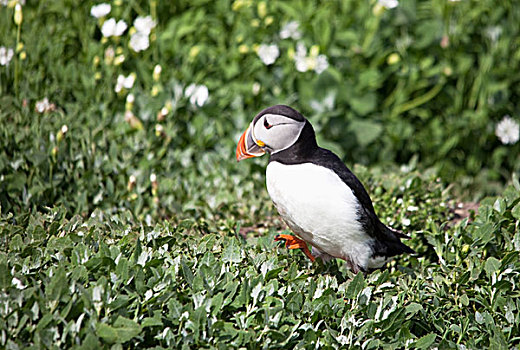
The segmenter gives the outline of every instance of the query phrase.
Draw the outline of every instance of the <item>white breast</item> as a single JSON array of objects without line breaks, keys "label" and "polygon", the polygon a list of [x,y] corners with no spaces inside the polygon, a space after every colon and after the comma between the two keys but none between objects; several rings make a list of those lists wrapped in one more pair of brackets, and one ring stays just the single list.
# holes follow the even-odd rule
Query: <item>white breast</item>
[{"label": "white breast", "polygon": [[360,204],[350,188],[330,169],[309,163],[286,165],[276,162],[270,162],[267,168],[266,179],[268,192],[280,214],[294,232],[306,241],[323,252],[335,257],[349,260],[361,266],[367,266],[372,252],[370,245],[371,238],[363,232],[362,226],[358,219],[358,211]]}]

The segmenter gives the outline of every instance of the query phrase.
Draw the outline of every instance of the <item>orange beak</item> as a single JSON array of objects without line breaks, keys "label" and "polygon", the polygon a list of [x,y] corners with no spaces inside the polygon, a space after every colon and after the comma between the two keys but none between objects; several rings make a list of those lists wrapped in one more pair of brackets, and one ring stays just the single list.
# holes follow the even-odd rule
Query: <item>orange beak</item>
[{"label": "orange beak", "polygon": [[261,155],[265,154],[265,150],[260,147],[254,140],[251,133],[251,126],[249,126],[245,132],[241,136],[238,143],[236,150],[236,158],[238,162],[244,159],[261,156]]}]

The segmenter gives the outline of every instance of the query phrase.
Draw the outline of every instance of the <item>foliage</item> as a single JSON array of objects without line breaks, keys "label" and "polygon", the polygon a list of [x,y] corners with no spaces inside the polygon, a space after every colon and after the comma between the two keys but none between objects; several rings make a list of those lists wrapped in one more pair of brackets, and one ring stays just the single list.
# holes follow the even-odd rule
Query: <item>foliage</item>
[{"label": "foliage", "polygon": [[[23,217],[4,217],[1,228],[9,250],[0,253],[1,322],[2,345],[9,349],[28,346],[66,348],[77,346],[88,348],[118,344],[133,348],[281,348],[378,348],[485,348],[504,349],[518,343],[520,325],[518,287],[520,280],[520,234],[517,229],[520,222],[520,186],[508,189],[503,197],[485,201],[471,223],[467,219],[455,227],[437,225],[447,215],[441,185],[413,174],[405,174],[401,179],[368,179],[383,200],[377,206],[397,219],[410,214],[410,206],[431,195],[428,204],[414,210],[409,230],[415,232],[409,244],[421,252],[417,257],[400,257],[399,265],[367,275],[352,275],[341,262],[310,264],[300,251],[290,251],[273,241],[276,230],[271,229],[263,236],[244,240],[238,233],[238,222],[221,220],[211,222],[183,220],[176,224],[166,221],[150,226],[134,222],[130,213],[107,215],[97,209],[87,220],[77,216],[67,220],[63,207]],[[390,202],[395,196],[402,200]]]}]

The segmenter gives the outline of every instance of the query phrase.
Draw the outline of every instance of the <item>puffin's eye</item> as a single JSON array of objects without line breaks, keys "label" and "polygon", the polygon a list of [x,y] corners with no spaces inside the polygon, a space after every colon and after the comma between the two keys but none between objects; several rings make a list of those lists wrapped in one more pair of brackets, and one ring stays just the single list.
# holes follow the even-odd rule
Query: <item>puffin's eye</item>
[{"label": "puffin's eye", "polygon": [[264,122],[264,126],[266,129],[270,129],[272,126],[272,125],[268,123],[267,119],[265,117]]}]

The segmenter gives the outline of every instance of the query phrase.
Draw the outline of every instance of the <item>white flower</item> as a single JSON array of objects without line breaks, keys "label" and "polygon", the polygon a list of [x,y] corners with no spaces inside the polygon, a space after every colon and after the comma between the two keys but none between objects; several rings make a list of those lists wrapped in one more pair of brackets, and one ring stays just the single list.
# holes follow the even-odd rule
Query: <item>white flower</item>
[{"label": "white flower", "polygon": [[260,83],[256,82],[254,82],[252,86],[252,91],[253,95],[257,96],[259,94],[261,87]]},{"label": "white flower", "polygon": [[12,281],[12,285],[14,285],[17,289],[22,290],[26,288],[26,287],[18,278],[14,277],[13,276],[11,283]]},{"label": "white flower", "polygon": [[327,69],[329,65],[327,56],[322,54],[320,55],[317,54],[319,50],[317,46],[313,47],[309,56],[307,56],[307,49],[303,43],[298,43],[294,57],[295,64],[296,68],[299,72],[305,72],[309,70],[313,70],[317,73],[320,74]]},{"label": "white flower", "polygon": [[154,22],[150,15],[145,17],[137,17],[134,22],[134,26],[136,31],[131,37],[129,45],[135,52],[146,50],[150,44],[149,39],[149,35],[151,31],[156,25],[155,20]]},{"label": "white flower", "polygon": [[145,266],[145,265],[149,258],[151,254],[147,251],[145,250],[144,249],[138,258],[137,264],[142,265],[140,266]]},{"label": "white flower", "polygon": [[496,42],[502,33],[502,28],[499,26],[490,26],[492,27],[488,27],[485,31],[487,37],[494,43]]},{"label": "white flower", "polygon": [[7,48],[2,46],[1,48],[0,46],[0,65],[3,66],[7,66],[11,60],[14,54],[14,52],[12,48]]},{"label": "white flower", "polygon": [[36,102],[35,107],[35,108],[38,113],[42,113],[46,112],[49,108],[50,106],[49,101],[47,97],[45,97],[45,98],[41,100]]},{"label": "white flower", "polygon": [[118,93],[122,90],[122,88],[128,89],[132,88],[135,81],[135,74],[131,74],[126,77],[122,75],[118,75],[117,82],[115,88],[115,92]]},{"label": "white flower", "polygon": [[111,18],[106,21],[103,24],[101,31],[104,37],[116,36],[117,37],[121,36],[127,28],[127,24],[122,20],[117,21],[113,18]]},{"label": "white flower", "polygon": [[[7,6],[8,6],[13,4],[13,0],[0,0],[0,5]],[[22,6],[26,4],[26,0],[15,0],[17,4],[23,5]]]},{"label": "white flower", "polygon": [[135,52],[137,52],[145,50],[149,47],[149,39],[148,34],[143,33],[138,31],[132,35],[130,40],[129,45]]},{"label": "white flower", "polygon": [[348,343],[348,337],[344,335],[340,335],[336,337],[336,340],[342,345],[347,345]]},{"label": "white flower", "polygon": [[307,57],[295,57],[295,63],[296,69],[300,72],[306,72],[308,69],[309,71],[309,66],[308,62]]},{"label": "white flower", "polygon": [[156,81],[158,81],[160,77],[162,70],[162,69],[161,65],[157,64],[154,68],[153,73],[153,79]]},{"label": "white flower", "polygon": [[96,302],[97,300],[97,302],[101,301],[102,295],[104,291],[104,290],[103,286],[99,285],[97,285],[93,288],[92,295],[92,300]]},{"label": "white flower", "polygon": [[278,46],[275,44],[268,45],[264,44],[261,44],[258,49],[257,53],[260,58],[265,65],[270,65],[274,63],[279,56],[280,52]]},{"label": "white flower", "polygon": [[503,144],[513,144],[517,142],[520,138],[520,127],[519,123],[514,120],[507,114],[497,125],[495,131],[496,135]]},{"label": "white flower", "polygon": [[[135,122],[135,116],[131,110],[126,110],[124,114],[124,119],[126,122],[131,123],[133,119]],[[132,179],[131,177],[130,180]],[[130,182],[132,182],[131,180]]]},{"label": "white flower", "polygon": [[93,17],[98,18],[104,17],[105,16],[109,14],[111,10],[111,5],[109,4],[103,3],[98,5],[92,6],[90,13]]},{"label": "white flower", "polygon": [[199,85],[191,84],[186,88],[185,93],[185,97],[189,97],[191,105],[196,105],[200,107],[204,105],[205,104],[209,97],[209,92],[207,87],[203,85]]},{"label": "white flower", "polygon": [[148,35],[149,35],[151,31],[156,25],[155,21],[150,17],[152,16],[148,16],[144,17],[137,17],[134,21],[134,26],[138,33],[139,32],[143,34]]},{"label": "white flower", "polygon": [[336,94],[332,92],[329,92],[322,101],[314,100],[310,100],[310,105],[315,111],[319,113],[323,113],[327,111],[332,111],[334,108]]},{"label": "white flower", "polygon": [[23,18],[22,7],[20,3],[16,2],[14,9],[15,9],[14,12],[13,20],[16,25],[19,26],[21,25]]},{"label": "white flower", "polygon": [[300,43],[297,44],[296,51],[294,57],[296,68],[299,72],[305,72],[309,69],[307,59],[307,50],[304,44],[300,42]]},{"label": "white flower", "polygon": [[320,54],[316,59],[315,65],[314,69],[316,73],[320,74],[328,68],[329,66],[328,60],[326,56],[322,54]]},{"label": "white flower", "polygon": [[397,7],[399,3],[398,4],[398,0],[378,0],[378,4],[388,9],[391,9]]},{"label": "white flower", "polygon": [[65,123],[64,125],[62,125],[61,129],[60,129],[62,133],[62,134],[66,134],[68,131],[68,127]]},{"label": "white flower", "polygon": [[105,61],[109,64],[110,64],[113,62],[115,55],[115,51],[113,47],[110,46],[106,48],[104,52]]},{"label": "white flower", "polygon": [[296,21],[292,21],[287,23],[282,27],[282,28],[279,34],[280,34],[280,38],[283,39],[291,38],[295,40],[296,40],[300,39],[302,35],[298,28],[300,24]]},{"label": "white flower", "polygon": [[118,281],[118,277],[117,274],[113,273],[115,272],[110,272],[110,279],[112,283],[116,283]]},{"label": "white flower", "polygon": [[160,124],[156,124],[155,127],[155,131],[158,136],[161,136],[164,132],[164,127]]},{"label": "white flower", "polygon": [[307,54],[307,49],[303,43],[302,42],[298,42],[296,47],[296,51],[295,56],[301,57],[305,57]]}]

